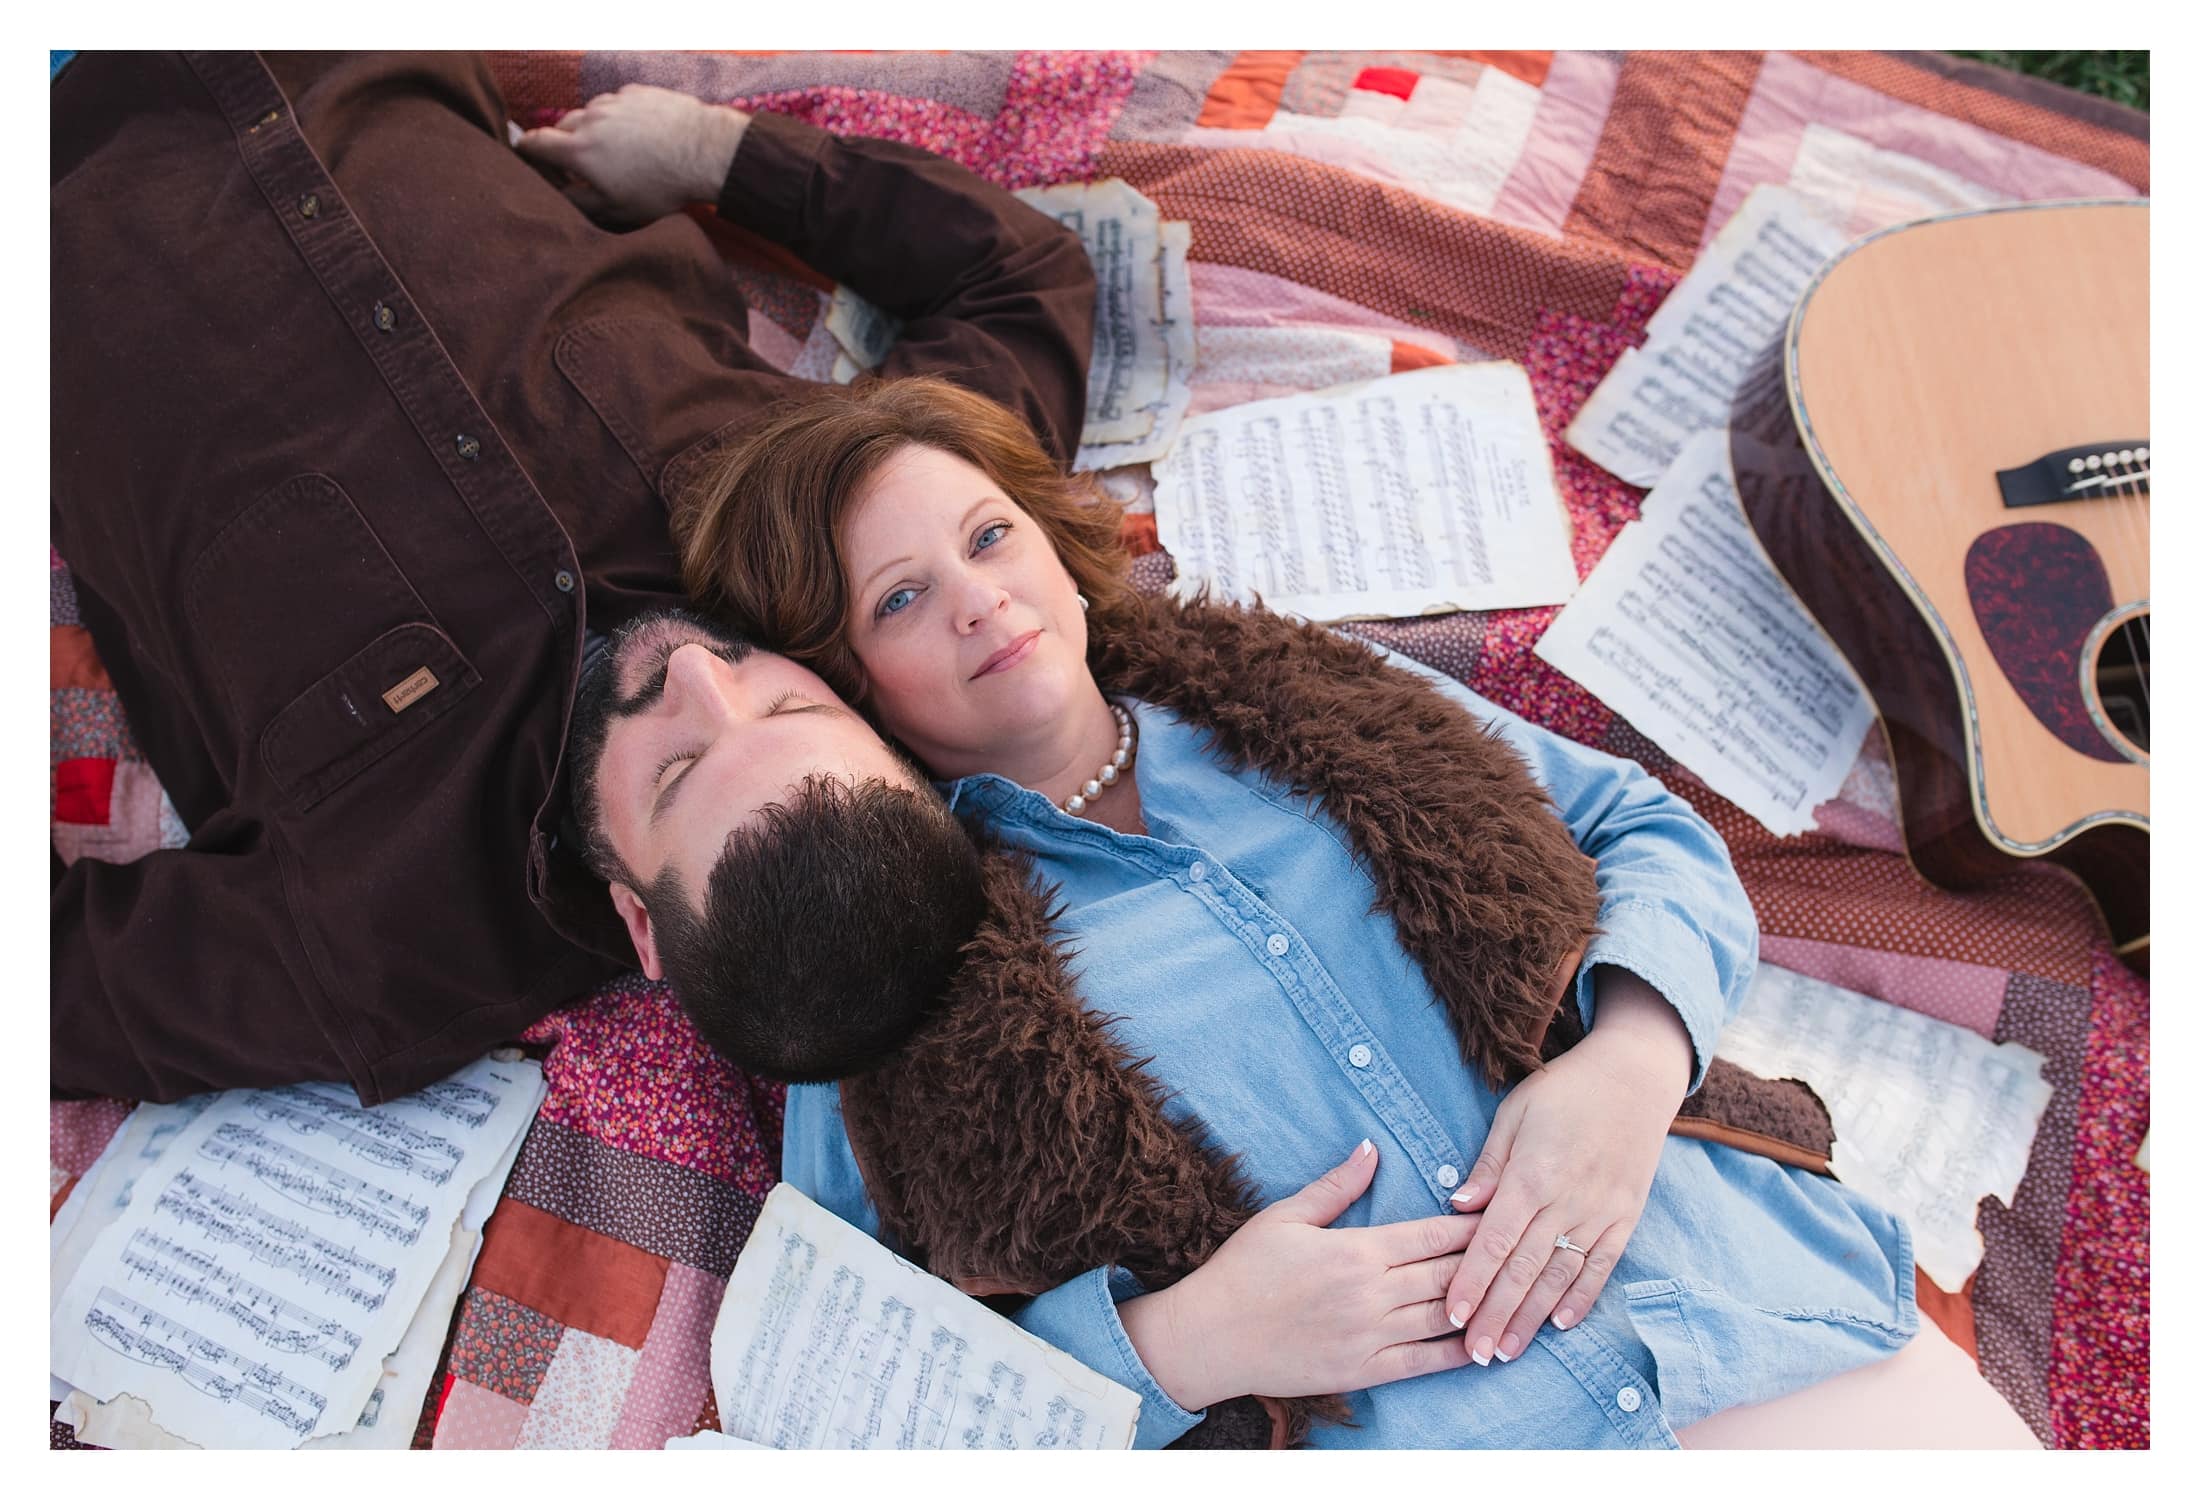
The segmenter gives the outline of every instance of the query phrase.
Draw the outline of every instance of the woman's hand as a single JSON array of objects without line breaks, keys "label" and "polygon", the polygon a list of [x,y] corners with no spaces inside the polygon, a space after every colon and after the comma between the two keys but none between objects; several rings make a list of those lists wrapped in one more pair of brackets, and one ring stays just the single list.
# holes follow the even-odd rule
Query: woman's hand
[{"label": "woman's hand", "polygon": [[1457,1339],[1433,1337],[1451,1332],[1443,1299],[1478,1216],[1448,1215],[1367,1228],[1325,1228],[1367,1189],[1376,1168],[1377,1151],[1364,1141],[1349,1159],[1297,1193],[1268,1207],[1234,1233],[1207,1263],[1172,1286],[1121,1304],[1122,1322],[1147,1369],[1175,1402],[1191,1411],[1243,1394],[1285,1397],[1342,1393],[1465,1364],[1467,1355]]},{"label": "woman's hand", "polygon": [[[1524,1349],[1546,1316],[1561,1330],[1577,1324],[1592,1307],[1631,1237],[1654,1176],[1669,1127],[1686,1092],[1694,1049],[1676,1011],[1647,983],[1628,971],[1605,965],[1596,971],[1597,1001],[1593,1028],[1581,1042],[1517,1085],[1500,1105],[1478,1162],[1451,1202],[1461,1210],[1481,1210],[1481,1221],[1447,1293],[1452,1321],[1465,1327],[1461,1347],[1479,1363],[1511,1359]],[[1579,1250],[1557,1247],[1561,1234]]]},{"label": "woman's hand", "polygon": [[581,180],[567,192],[590,215],[622,222],[645,223],[681,210],[691,201],[717,201],[749,119],[743,111],[707,104],[689,94],[631,82],[563,115],[555,125],[523,132],[515,148],[534,161],[565,170]]}]

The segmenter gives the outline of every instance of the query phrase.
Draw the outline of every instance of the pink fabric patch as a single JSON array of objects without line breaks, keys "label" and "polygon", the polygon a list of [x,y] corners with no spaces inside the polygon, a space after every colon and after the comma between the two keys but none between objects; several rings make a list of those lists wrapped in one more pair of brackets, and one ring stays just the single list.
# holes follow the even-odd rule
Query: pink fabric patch
[{"label": "pink fabric patch", "polygon": [[451,1380],[431,1444],[434,1449],[476,1449],[509,1450],[514,1447],[530,1411],[526,1405],[462,1379]]},{"label": "pink fabric patch", "polygon": [[2012,202],[2073,197],[2139,197],[2133,186],[2103,171],[1940,114],[1903,103],[1867,87],[1818,69],[1785,52],[1766,53],[1739,125],[1699,243],[1699,253],[1740,206],[1749,189],[1764,182],[1785,183],[1793,168],[1806,125],[1826,126],[1962,177]]},{"label": "pink fabric patch", "polygon": [[1353,84],[1353,88],[1392,95],[1403,101],[1412,98],[1420,74],[1409,70],[1389,67],[1370,67],[1361,69]]},{"label": "pink fabric patch", "polygon": [[1398,319],[1310,287],[1264,272],[1193,259],[1189,266],[1195,321],[1198,326],[1234,327],[1282,327],[1325,325],[1397,335],[1463,363],[1487,360],[1490,355],[1427,327]]},{"label": "pink fabric patch", "polygon": [[748,336],[751,349],[774,367],[784,372],[789,369],[802,352],[804,345],[763,312],[752,307],[748,319]]},{"label": "pink fabric patch", "polygon": [[538,1117],[578,1130],[610,1146],[707,1173],[761,1200],[777,1180],[775,1164],[765,1153],[755,1124],[775,1086],[734,1069],[703,1043],[668,987],[631,975],[611,983],[591,1001],[552,1013],[523,1033],[523,1040],[554,1043],[543,1065],[549,1091]]},{"label": "pink fabric patch", "polygon": [[72,1176],[80,1176],[90,1168],[134,1106],[126,1100],[102,1099],[50,1102],[50,1166]]},{"label": "pink fabric patch", "polygon": [[1764,961],[1993,1037],[2000,1017],[2008,980],[2008,971],[1980,965],[1767,934],[1761,938],[1760,953]]},{"label": "pink fabric patch", "polygon": [[669,1266],[663,1291],[623,1406],[607,1443],[610,1448],[660,1449],[668,1438],[690,1434],[708,1396],[710,1337],[725,1291],[726,1281],[676,1261]]},{"label": "pink fabric patch", "polygon": [[598,1449],[606,1446],[639,1359],[639,1350],[568,1327],[527,1411],[526,1419],[514,1445],[519,1448]]},{"label": "pink fabric patch", "polygon": [[1505,222],[1560,235],[1591,164],[1616,91],[1621,66],[1617,60],[1582,51],[1558,51],[1541,87],[1528,148],[1512,169],[1493,206],[1491,216]]}]

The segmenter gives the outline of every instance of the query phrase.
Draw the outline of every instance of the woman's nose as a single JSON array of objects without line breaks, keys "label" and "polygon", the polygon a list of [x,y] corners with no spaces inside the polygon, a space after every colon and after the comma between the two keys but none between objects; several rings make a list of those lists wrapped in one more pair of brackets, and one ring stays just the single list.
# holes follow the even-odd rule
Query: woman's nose
[{"label": "woman's nose", "polygon": [[1009,601],[1008,593],[987,580],[972,578],[964,584],[958,612],[964,633],[968,633],[983,627],[994,615],[1005,609]]}]

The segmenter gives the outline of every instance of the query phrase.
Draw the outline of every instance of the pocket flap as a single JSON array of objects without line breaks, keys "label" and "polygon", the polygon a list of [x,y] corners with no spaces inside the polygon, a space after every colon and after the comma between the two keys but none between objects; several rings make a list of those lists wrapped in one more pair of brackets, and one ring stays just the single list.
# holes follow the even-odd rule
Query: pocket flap
[{"label": "pocket flap", "polygon": [[263,763],[301,811],[311,806],[452,707],[479,681],[479,676],[439,628],[410,622],[386,631],[292,700],[275,715],[260,739]]}]

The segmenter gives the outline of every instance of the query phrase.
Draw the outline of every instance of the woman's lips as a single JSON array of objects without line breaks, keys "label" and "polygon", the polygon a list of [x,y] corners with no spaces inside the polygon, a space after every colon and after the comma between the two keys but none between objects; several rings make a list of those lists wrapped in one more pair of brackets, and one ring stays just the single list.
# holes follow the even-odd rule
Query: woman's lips
[{"label": "woman's lips", "polygon": [[1030,655],[1041,632],[1035,629],[1024,634],[989,657],[973,676],[972,680],[1012,668]]}]

